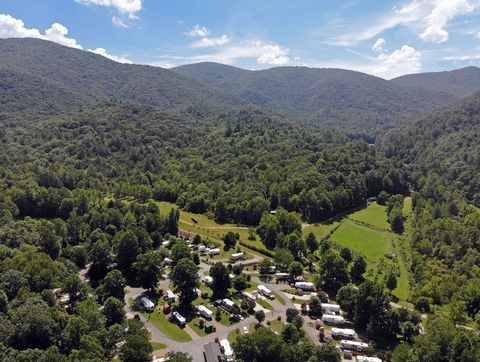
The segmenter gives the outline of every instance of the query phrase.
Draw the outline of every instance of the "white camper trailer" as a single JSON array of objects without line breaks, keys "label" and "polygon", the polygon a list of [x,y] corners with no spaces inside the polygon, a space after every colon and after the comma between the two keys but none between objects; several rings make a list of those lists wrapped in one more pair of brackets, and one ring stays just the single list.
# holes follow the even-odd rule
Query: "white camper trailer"
[{"label": "white camper trailer", "polygon": [[354,330],[353,329],[349,329],[337,328],[333,327],[331,331],[334,338],[353,339],[356,337],[356,334]]},{"label": "white camper trailer", "polygon": [[265,297],[272,300],[275,299],[275,298],[272,293],[272,291],[263,285],[258,285],[257,287],[257,291]]},{"label": "white camper trailer", "polygon": [[204,305],[199,305],[197,308],[201,315],[206,319],[212,319],[213,313],[210,309],[206,308]]},{"label": "white camper trailer", "polygon": [[321,308],[323,313],[332,314],[338,314],[342,311],[341,310],[340,306],[336,304],[322,303],[321,304]]},{"label": "white camper trailer", "polygon": [[323,314],[322,319],[322,320],[324,323],[337,325],[345,323],[345,319],[342,316],[329,314]]},{"label": "white camper trailer", "polygon": [[341,349],[351,350],[361,352],[365,351],[370,347],[367,343],[355,341],[347,340],[341,340],[340,345]]},{"label": "white camper trailer", "polygon": [[296,287],[294,288],[305,290],[314,290],[315,288],[313,283],[309,282],[296,282],[294,286]]}]

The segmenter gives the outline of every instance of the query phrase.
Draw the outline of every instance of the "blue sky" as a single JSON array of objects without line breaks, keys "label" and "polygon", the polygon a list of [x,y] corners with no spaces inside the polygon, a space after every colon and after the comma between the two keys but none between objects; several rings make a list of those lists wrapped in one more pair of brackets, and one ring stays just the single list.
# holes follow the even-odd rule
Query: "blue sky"
[{"label": "blue sky", "polygon": [[331,67],[353,69],[389,79],[407,73],[446,70],[472,65],[480,65],[480,0],[402,0],[394,1],[364,0],[360,1],[346,0],[194,0],[188,1],[134,0],[0,0],[0,38],[17,37],[35,37],[94,52],[117,61],[148,64],[166,67],[203,61],[214,61],[249,69],[258,69],[288,65],[304,65],[314,67]]}]

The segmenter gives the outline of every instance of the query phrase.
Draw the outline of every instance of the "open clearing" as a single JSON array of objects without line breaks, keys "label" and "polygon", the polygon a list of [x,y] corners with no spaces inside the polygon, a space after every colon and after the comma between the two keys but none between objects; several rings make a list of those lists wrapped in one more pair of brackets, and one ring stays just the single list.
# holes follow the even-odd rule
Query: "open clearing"
[{"label": "open clearing", "polygon": [[386,207],[373,202],[367,207],[348,216],[349,219],[357,221],[366,224],[371,225],[377,228],[384,230],[390,230],[390,226],[387,220]]},{"label": "open clearing", "polygon": [[153,313],[149,314],[142,311],[142,314],[145,318],[161,332],[165,334],[169,338],[175,341],[180,342],[187,342],[192,340],[188,333],[183,330],[176,325],[170,322],[162,311],[156,309]]}]

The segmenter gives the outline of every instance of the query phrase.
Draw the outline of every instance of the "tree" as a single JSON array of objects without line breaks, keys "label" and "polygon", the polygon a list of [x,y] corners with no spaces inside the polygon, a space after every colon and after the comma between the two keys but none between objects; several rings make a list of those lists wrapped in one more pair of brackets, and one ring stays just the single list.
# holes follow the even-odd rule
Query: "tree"
[{"label": "tree", "polygon": [[279,220],[275,216],[271,215],[266,211],[261,218],[259,226],[257,227],[257,231],[262,241],[268,249],[274,249],[277,244],[277,236],[281,229]]},{"label": "tree", "polygon": [[314,316],[321,316],[322,314],[321,300],[317,297],[313,297],[310,299],[309,306],[309,313]]},{"label": "tree", "polygon": [[463,292],[462,298],[465,302],[465,308],[468,315],[473,319],[476,315],[480,313],[480,281],[477,280],[466,286]]},{"label": "tree", "polygon": [[172,208],[169,213],[166,220],[165,225],[166,232],[172,235],[177,235],[178,233],[178,224],[180,217],[180,212],[178,208]]},{"label": "tree", "polygon": [[174,268],[178,262],[180,260],[186,258],[191,258],[191,254],[190,249],[185,241],[181,240],[177,240],[172,247],[171,250],[172,268]]},{"label": "tree", "polygon": [[342,250],[340,252],[340,256],[348,263],[350,263],[352,260],[352,255],[350,249],[346,248],[342,248]]},{"label": "tree", "polygon": [[404,220],[403,215],[401,209],[395,207],[389,215],[390,222],[392,231],[399,234],[403,232],[404,230]]},{"label": "tree", "polygon": [[341,362],[342,358],[341,359],[341,354],[339,350],[333,342],[328,342],[328,343],[320,345],[321,346],[316,347],[314,354],[315,358],[316,361],[321,362]]},{"label": "tree", "polygon": [[350,274],[352,279],[355,283],[359,283],[363,281],[363,275],[366,271],[367,267],[367,263],[363,255],[356,255],[354,259],[353,263],[351,267]]},{"label": "tree", "polygon": [[299,330],[302,328],[304,320],[300,314],[299,314],[295,316],[294,316],[291,323]]},{"label": "tree", "polygon": [[294,318],[295,317],[299,315],[299,311],[295,308],[288,308],[286,311],[286,319],[288,323],[292,323],[292,322]]},{"label": "tree", "polygon": [[298,329],[292,324],[288,324],[283,327],[282,334],[282,339],[287,343],[297,344],[300,339],[300,335],[299,337]]},{"label": "tree", "polygon": [[105,276],[108,271],[109,266],[112,260],[111,253],[110,255],[111,250],[110,246],[107,240],[104,240],[105,236],[101,235],[103,236],[102,240],[95,241],[90,250],[90,259],[92,263],[90,268],[88,274],[92,279],[96,280],[100,280]]},{"label": "tree", "polygon": [[110,297],[114,297],[118,299],[123,300],[125,294],[126,280],[118,269],[114,269],[108,272],[103,281],[103,284],[101,289],[101,293],[104,300]]},{"label": "tree", "polygon": [[70,309],[74,308],[77,303],[86,299],[88,295],[88,285],[81,280],[76,274],[71,274],[64,280],[64,284],[62,289],[64,293],[68,294],[69,298],[68,303]]},{"label": "tree", "polygon": [[307,248],[309,249],[311,253],[312,253],[318,249],[318,242],[314,234],[312,232],[308,234],[305,240]]},{"label": "tree", "polygon": [[137,257],[136,261],[133,265],[133,267],[136,271],[137,275],[137,279],[141,286],[146,289],[150,290],[154,289],[157,285],[162,276],[163,272],[162,262],[162,258],[159,252],[155,251],[148,251],[144,254],[142,254]]},{"label": "tree", "polygon": [[265,319],[265,314],[263,310],[259,310],[257,311],[256,311],[254,315],[256,320],[257,320],[260,325]]},{"label": "tree", "polygon": [[387,287],[390,291],[390,292],[394,290],[397,286],[397,280],[396,275],[392,272],[390,272],[387,277],[385,281],[386,288]]},{"label": "tree", "polygon": [[260,274],[266,274],[270,273],[273,264],[269,258],[265,258],[260,262],[259,267]]},{"label": "tree", "polygon": [[38,243],[40,250],[44,252],[49,255],[52,259],[56,259],[59,255],[61,250],[62,240],[59,236],[55,234],[54,228],[52,223],[48,221],[44,221],[40,223],[38,228],[39,238]]},{"label": "tree", "polygon": [[151,354],[153,349],[146,335],[130,335],[126,338],[125,342],[121,348],[119,356],[121,361],[126,362],[151,362],[152,359]]},{"label": "tree", "polygon": [[336,300],[339,305],[340,305],[341,309],[345,312],[348,319],[353,319],[355,314],[355,310],[357,297],[358,292],[356,288],[351,285],[347,285],[340,288],[337,293]]},{"label": "tree", "polygon": [[117,261],[118,267],[123,273],[127,278],[132,276],[133,272],[132,266],[135,261],[141,250],[140,245],[138,238],[132,230],[128,230],[126,231],[122,231],[115,235],[114,242],[117,246]]},{"label": "tree", "polygon": [[216,262],[210,269],[210,275],[213,279],[212,287],[214,294],[220,296],[224,296],[227,292],[230,287],[231,281],[230,283],[229,272],[225,265],[221,262]]},{"label": "tree", "polygon": [[280,248],[275,251],[275,263],[280,269],[285,271],[288,267],[294,260],[293,256],[289,250]]},{"label": "tree", "polygon": [[300,262],[296,261],[294,261],[290,263],[289,268],[289,273],[292,280],[294,280],[298,277],[303,275],[303,266]]},{"label": "tree", "polygon": [[242,273],[242,274],[236,276],[233,281],[233,286],[236,290],[240,292],[248,288],[248,280],[246,275]]},{"label": "tree", "polygon": [[183,306],[187,306],[195,299],[197,295],[195,289],[199,286],[198,275],[198,270],[196,266],[190,258],[184,258],[179,260],[177,264],[174,268],[172,272],[172,280],[175,287],[175,291],[180,294],[180,301]]},{"label": "tree", "polygon": [[109,326],[122,323],[125,317],[124,302],[118,299],[113,297],[109,297],[104,304],[103,313],[106,318],[106,325]]},{"label": "tree", "polygon": [[335,292],[342,286],[348,283],[350,278],[347,269],[347,264],[345,260],[339,256],[334,254],[333,252],[329,251],[324,254],[320,264],[320,272],[326,289],[331,290]]},{"label": "tree", "polygon": [[168,353],[167,353],[165,357],[167,362],[193,362],[193,356],[192,358],[189,354],[182,352],[172,351]]},{"label": "tree", "polygon": [[239,238],[239,234],[238,233],[234,233],[231,231],[228,232],[228,233],[223,236],[222,240],[224,241],[226,249],[227,248],[235,248],[236,243]]}]

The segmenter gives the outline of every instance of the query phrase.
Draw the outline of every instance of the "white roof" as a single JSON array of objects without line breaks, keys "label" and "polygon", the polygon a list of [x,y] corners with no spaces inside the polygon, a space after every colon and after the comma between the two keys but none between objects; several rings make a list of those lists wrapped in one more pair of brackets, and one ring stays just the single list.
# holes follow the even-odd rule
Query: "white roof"
[{"label": "white roof", "polygon": [[243,294],[243,295],[248,298],[255,300],[257,298],[254,295],[248,292],[245,291],[241,293]]},{"label": "white roof", "polygon": [[321,304],[322,309],[328,309],[341,311],[339,310],[341,309],[339,305],[336,304],[322,303]]},{"label": "white roof", "polygon": [[341,344],[344,345],[350,346],[354,346],[366,348],[369,346],[367,343],[355,341],[345,340],[341,340]]},{"label": "white roof", "polygon": [[228,306],[230,307],[234,305],[235,304],[232,300],[225,298],[224,300],[223,298],[223,303]]},{"label": "white roof", "polygon": [[357,361],[364,362],[382,362],[382,360],[380,358],[376,357],[361,356],[357,356]]},{"label": "white roof", "polygon": [[344,321],[344,318],[342,316],[329,314],[323,314],[322,319],[323,321],[327,320]]},{"label": "white roof", "polygon": [[203,279],[204,282],[207,283],[212,283],[213,281],[213,277],[209,276],[204,276]]},{"label": "white roof", "polygon": [[175,298],[175,294],[170,290],[167,290],[167,297],[170,298]]},{"label": "white roof", "polygon": [[143,305],[148,308],[154,307],[154,303],[146,297],[142,297],[140,300]]},{"label": "white roof", "polygon": [[242,252],[238,253],[233,253],[232,256],[234,258],[243,257],[245,254]]},{"label": "white roof", "polygon": [[181,323],[185,323],[186,321],[187,320],[176,311],[175,311],[171,314]]},{"label": "white roof", "polygon": [[355,336],[355,332],[353,329],[349,329],[335,328],[336,327],[332,328],[332,334],[344,335],[349,336]]},{"label": "white roof", "polygon": [[272,291],[263,285],[258,285],[257,288],[257,290],[270,294],[271,292]]},{"label": "white roof", "polygon": [[296,281],[295,286],[303,286],[308,287],[312,287],[315,285],[311,282],[297,282]]},{"label": "white roof", "polygon": [[227,339],[222,339],[221,341],[220,339],[220,344],[223,349],[225,356],[229,357],[233,356],[233,352],[229,342]]},{"label": "white roof", "polygon": [[200,305],[197,307],[199,311],[203,312],[209,315],[212,315],[213,313],[213,312],[203,305]]}]

